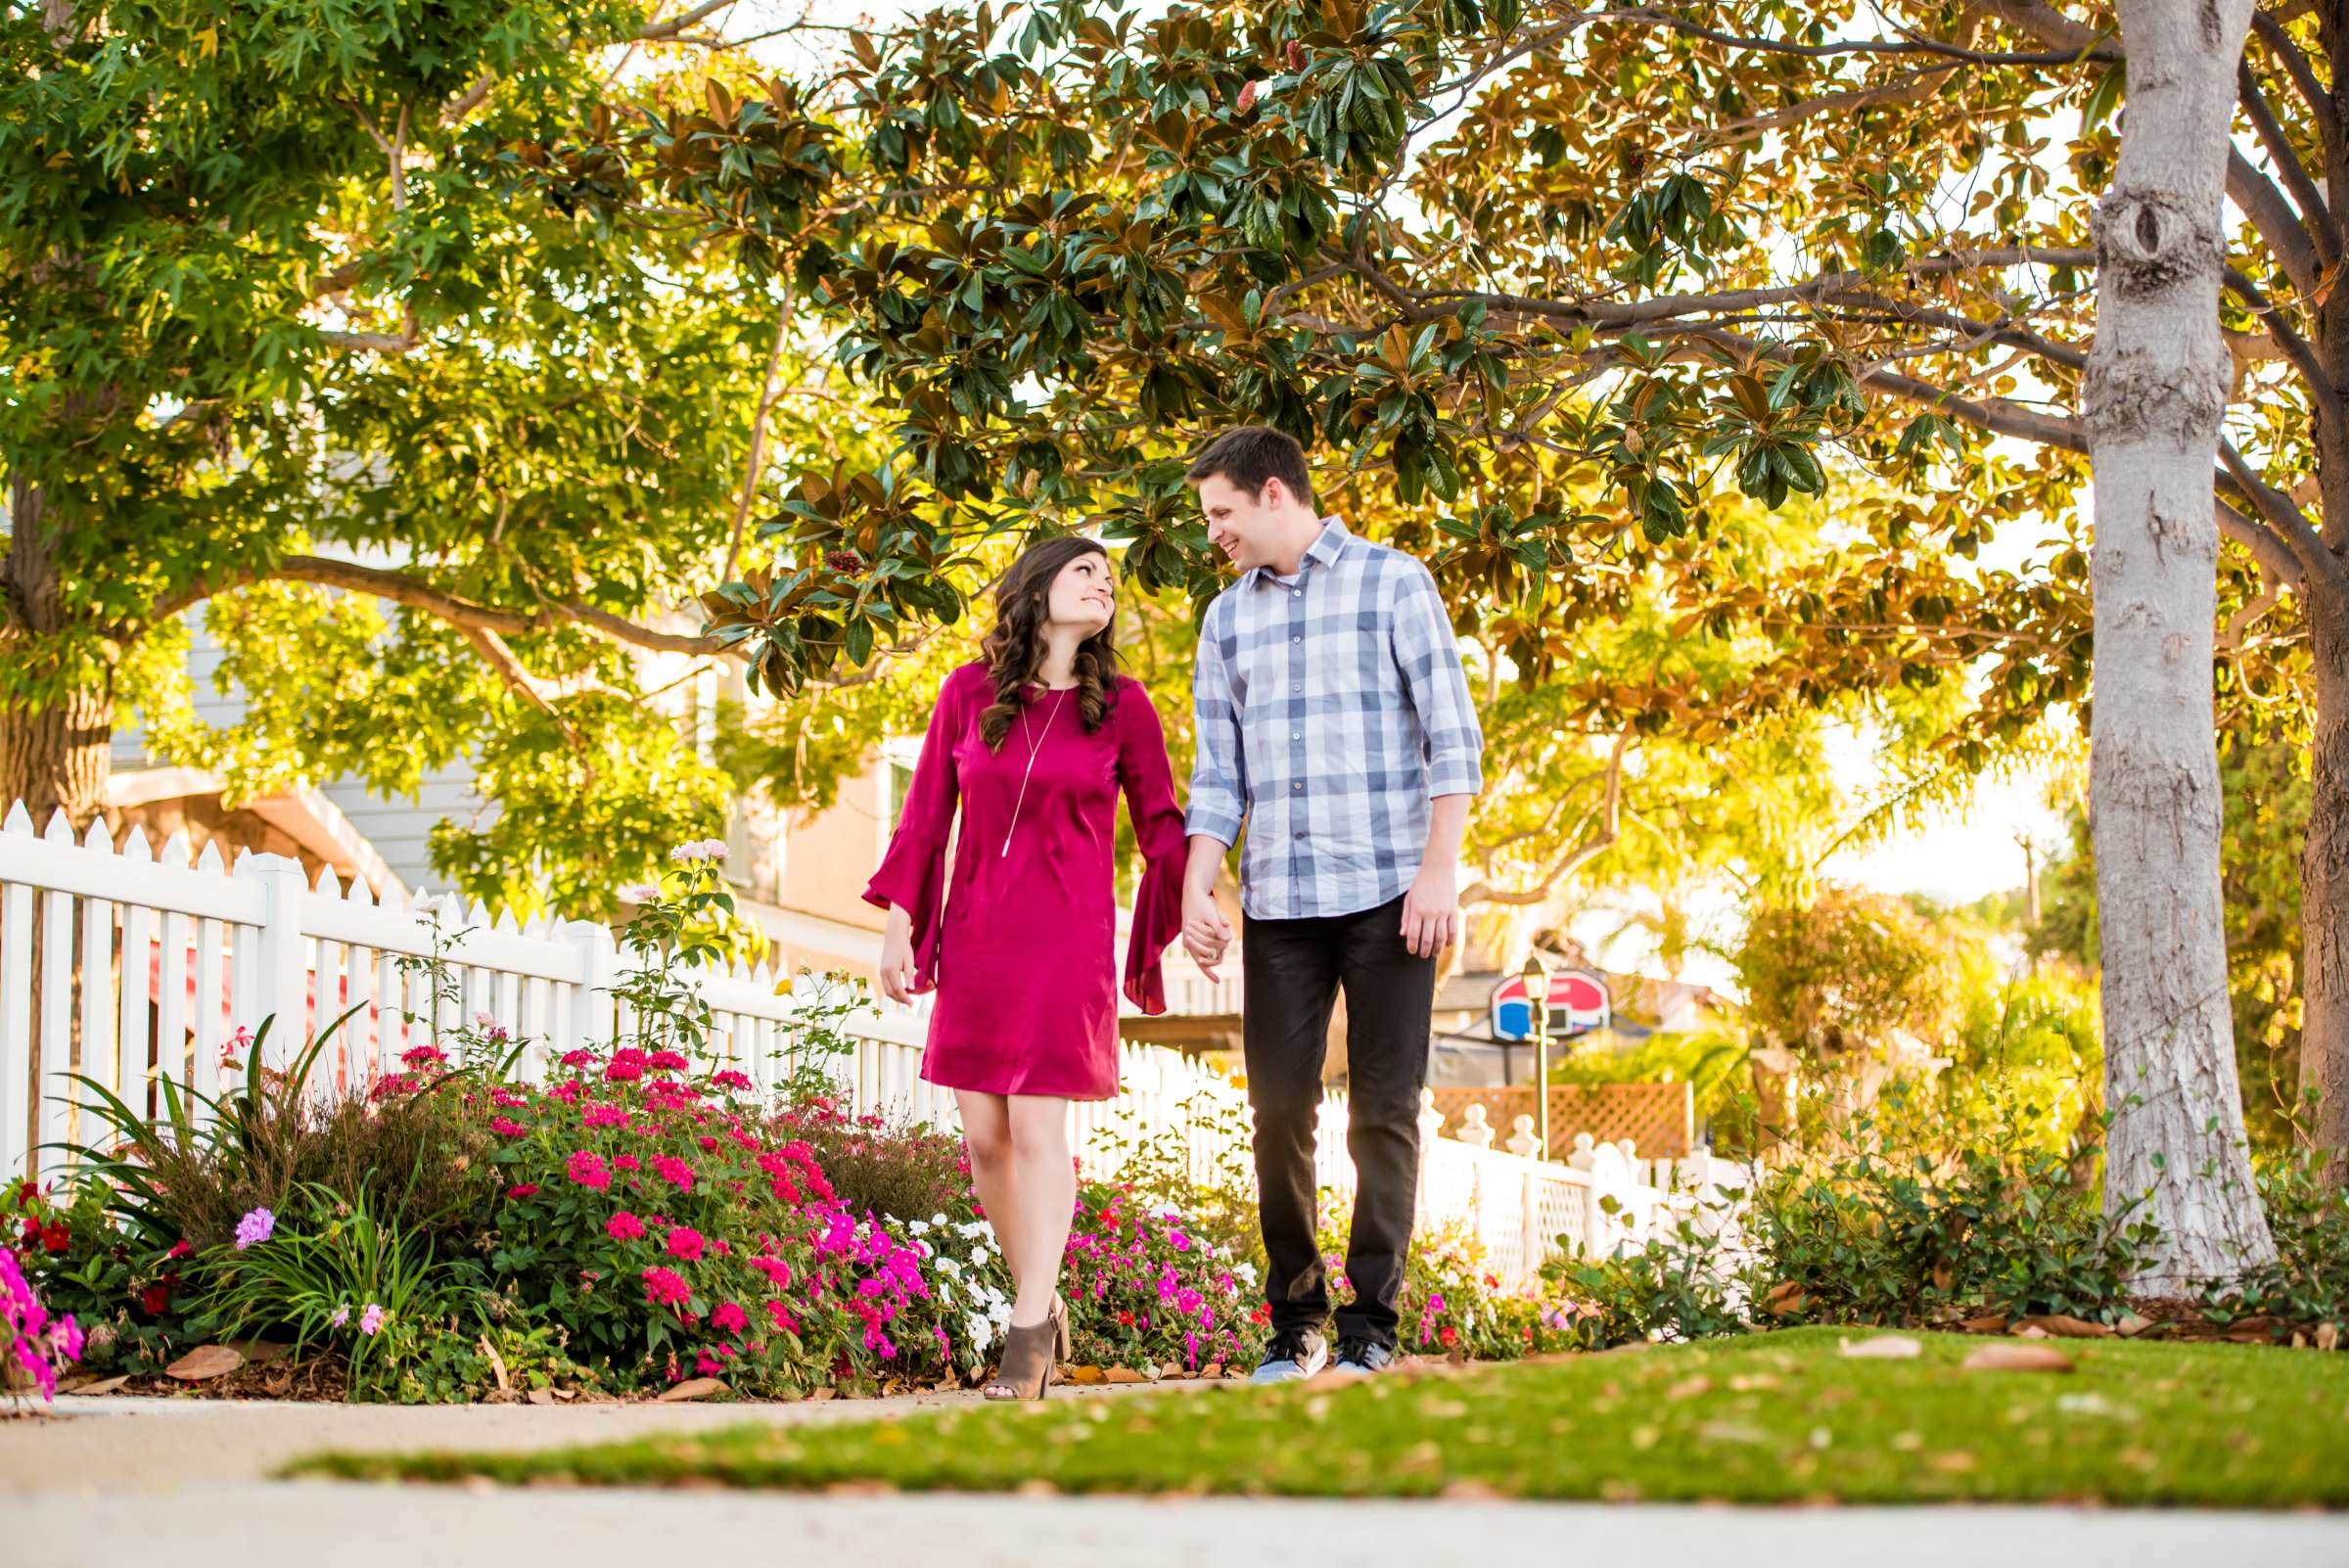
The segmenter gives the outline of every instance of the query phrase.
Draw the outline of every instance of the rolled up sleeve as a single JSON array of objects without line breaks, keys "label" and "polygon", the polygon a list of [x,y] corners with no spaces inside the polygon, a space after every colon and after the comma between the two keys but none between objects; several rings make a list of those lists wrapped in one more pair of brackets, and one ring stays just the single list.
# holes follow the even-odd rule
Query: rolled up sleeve
[{"label": "rolled up sleeve", "polygon": [[1430,797],[1480,794],[1483,739],[1448,612],[1431,575],[1415,563],[1403,575],[1391,623],[1394,656],[1424,736]]}]

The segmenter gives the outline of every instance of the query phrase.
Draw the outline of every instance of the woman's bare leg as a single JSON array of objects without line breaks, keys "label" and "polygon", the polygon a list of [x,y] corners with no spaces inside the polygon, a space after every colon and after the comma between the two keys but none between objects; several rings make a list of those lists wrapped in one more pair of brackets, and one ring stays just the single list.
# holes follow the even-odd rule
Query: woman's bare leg
[{"label": "woman's bare leg", "polygon": [[1020,1210],[1009,1105],[1006,1096],[970,1090],[956,1090],[974,1185],[986,1217],[994,1231],[996,1242],[1012,1271],[1016,1290],[1021,1261],[1016,1242]]},{"label": "woman's bare leg", "polygon": [[1014,1324],[1033,1324],[1043,1320],[1052,1308],[1072,1222],[1077,1187],[1069,1140],[1069,1101],[1061,1097],[1009,1095],[1010,1145],[1020,1203],[1013,1237],[1005,1242],[1018,1287],[1012,1317]]}]

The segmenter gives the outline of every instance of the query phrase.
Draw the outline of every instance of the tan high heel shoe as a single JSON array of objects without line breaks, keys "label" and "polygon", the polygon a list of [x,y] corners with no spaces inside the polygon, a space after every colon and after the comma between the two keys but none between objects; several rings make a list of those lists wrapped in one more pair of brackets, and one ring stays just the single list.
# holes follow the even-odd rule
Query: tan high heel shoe
[{"label": "tan high heel shoe", "polygon": [[1051,1312],[1051,1317],[1057,1328],[1057,1355],[1060,1362],[1067,1363],[1073,1360],[1073,1338],[1068,1308],[1064,1298],[1056,1293]]},{"label": "tan high heel shoe", "polygon": [[1048,1393],[1055,1373],[1054,1356],[1060,1330],[1055,1314],[1032,1325],[1013,1325],[1008,1329],[997,1376],[981,1391],[987,1400],[1040,1400]]}]

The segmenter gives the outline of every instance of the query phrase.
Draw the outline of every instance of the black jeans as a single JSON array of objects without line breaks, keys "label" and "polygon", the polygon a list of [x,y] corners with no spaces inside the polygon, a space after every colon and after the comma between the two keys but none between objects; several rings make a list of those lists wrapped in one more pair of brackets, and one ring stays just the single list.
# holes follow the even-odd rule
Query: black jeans
[{"label": "black jeans", "polygon": [[1401,898],[1375,908],[1338,917],[1243,921],[1244,1041],[1264,1240],[1269,1264],[1266,1294],[1274,1331],[1320,1326],[1331,1313],[1326,1273],[1315,1230],[1315,1134],[1328,1030],[1335,997],[1342,987],[1347,1000],[1351,1153],[1359,1180],[1344,1272],[1355,1298],[1336,1314],[1339,1336],[1369,1338],[1393,1349],[1397,1340],[1398,1305],[1414,1219],[1419,1157],[1419,1111],[1429,1059],[1435,959],[1411,955],[1403,939]]}]

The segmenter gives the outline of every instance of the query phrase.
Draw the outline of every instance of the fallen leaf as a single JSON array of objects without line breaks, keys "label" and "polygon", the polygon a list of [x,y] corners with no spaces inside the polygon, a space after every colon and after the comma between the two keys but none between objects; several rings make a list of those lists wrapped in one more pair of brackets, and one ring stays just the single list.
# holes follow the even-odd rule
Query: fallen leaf
[{"label": "fallen leaf", "polygon": [[1721,1444],[1761,1445],[1771,1442],[1771,1433],[1753,1423],[1729,1420],[1714,1420],[1701,1423],[1696,1434],[1701,1441]]},{"label": "fallen leaf", "polygon": [[1932,1468],[1943,1473],[1956,1474],[1969,1473],[1978,1468],[1978,1460],[1973,1453],[1963,1451],[1954,1451],[1932,1456],[1928,1462]]},{"label": "fallen leaf", "polygon": [[833,1400],[837,1395],[837,1389],[826,1386],[818,1389],[810,1393],[806,1398],[811,1402],[823,1402]]},{"label": "fallen leaf", "polygon": [[1913,1359],[1921,1356],[1921,1343],[1912,1337],[1896,1334],[1874,1336],[1855,1343],[1847,1339],[1840,1342],[1839,1355],[1847,1359],[1870,1359],[1901,1360]]},{"label": "fallen leaf", "polygon": [[2005,1314],[1988,1314],[1959,1318],[1957,1326],[1973,1333],[2001,1334],[2007,1329],[2010,1319]]},{"label": "fallen leaf", "polygon": [[1130,1367],[1121,1365],[1107,1368],[1104,1372],[1104,1380],[1111,1384],[1136,1384],[1150,1381],[1147,1375]]},{"label": "fallen leaf", "polygon": [[658,1403],[675,1403],[699,1400],[727,1391],[727,1387],[721,1380],[712,1377],[697,1377],[679,1383],[662,1392],[657,1398]]},{"label": "fallen leaf", "polygon": [[2232,1342],[2261,1344],[2273,1342],[2279,1321],[2271,1316],[2261,1315],[2242,1318],[2228,1326],[2223,1337]]},{"label": "fallen leaf", "polygon": [[1673,1385],[1665,1391],[1664,1398],[1673,1401],[1680,1401],[1709,1393],[1714,1385],[1710,1378],[1701,1374],[1692,1376]]},{"label": "fallen leaf", "polygon": [[1774,1316],[1788,1315],[1802,1311],[1807,1304],[1807,1298],[1800,1283],[1791,1280],[1777,1283],[1765,1292],[1759,1303],[1763,1311]]},{"label": "fallen leaf", "polygon": [[550,1390],[555,1400],[566,1403],[575,1401],[578,1396],[576,1390],[559,1389]]},{"label": "fallen leaf", "polygon": [[85,1382],[72,1391],[85,1397],[96,1397],[110,1394],[125,1386],[130,1380],[127,1374]]},{"label": "fallen leaf", "polygon": [[2331,1320],[2319,1325],[2315,1333],[2314,1344],[2318,1350],[2329,1352],[2338,1349],[2340,1338],[2339,1325]]},{"label": "fallen leaf", "polygon": [[2050,1346],[1994,1343],[1983,1346],[1970,1353],[1960,1363],[1961,1369],[2024,1371],[2068,1372],[2074,1369],[2074,1362],[2068,1355]]},{"label": "fallen leaf", "polygon": [[258,1339],[246,1339],[228,1342],[228,1347],[239,1352],[250,1365],[264,1365],[283,1358],[292,1350],[291,1343]]},{"label": "fallen leaf", "polygon": [[556,1396],[553,1390],[541,1388],[530,1390],[527,1396],[528,1403],[534,1406],[551,1407],[556,1404]]},{"label": "fallen leaf", "polygon": [[2016,1325],[2009,1331],[2013,1336],[2029,1339],[2047,1339],[2052,1337],[2047,1330],[2025,1321]]},{"label": "fallen leaf", "polygon": [[1161,1380],[1183,1379],[1189,1376],[1188,1371],[1179,1363],[1170,1361],[1160,1365],[1157,1374]]},{"label": "fallen leaf", "polygon": [[2124,1314],[2114,1326],[2116,1333],[2123,1337],[2135,1337],[2152,1326],[2152,1321],[2133,1312]]},{"label": "fallen leaf", "polygon": [[1100,1384],[1106,1380],[1103,1369],[1097,1365],[1089,1364],[1077,1364],[1066,1369],[1067,1380],[1076,1384],[1084,1385]]},{"label": "fallen leaf", "polygon": [[237,1351],[225,1345],[208,1345],[193,1350],[165,1367],[166,1374],[181,1381],[198,1382],[209,1380],[233,1370],[244,1363],[244,1357]]},{"label": "fallen leaf", "polygon": [[1218,1378],[1223,1375],[1223,1364],[1219,1361],[1212,1361],[1205,1364],[1201,1369],[1199,1375],[1203,1379],[1211,1379]]},{"label": "fallen leaf", "polygon": [[2111,1337],[2114,1331],[2111,1327],[2065,1314],[2038,1314],[2022,1319],[2027,1325],[2041,1329],[2050,1336],[2061,1338],[2095,1338]]},{"label": "fallen leaf", "polygon": [[1485,1481],[1464,1478],[1449,1482],[1439,1493],[1440,1498],[1449,1500],[1466,1500],[1487,1501],[1503,1499],[1507,1496]]}]

